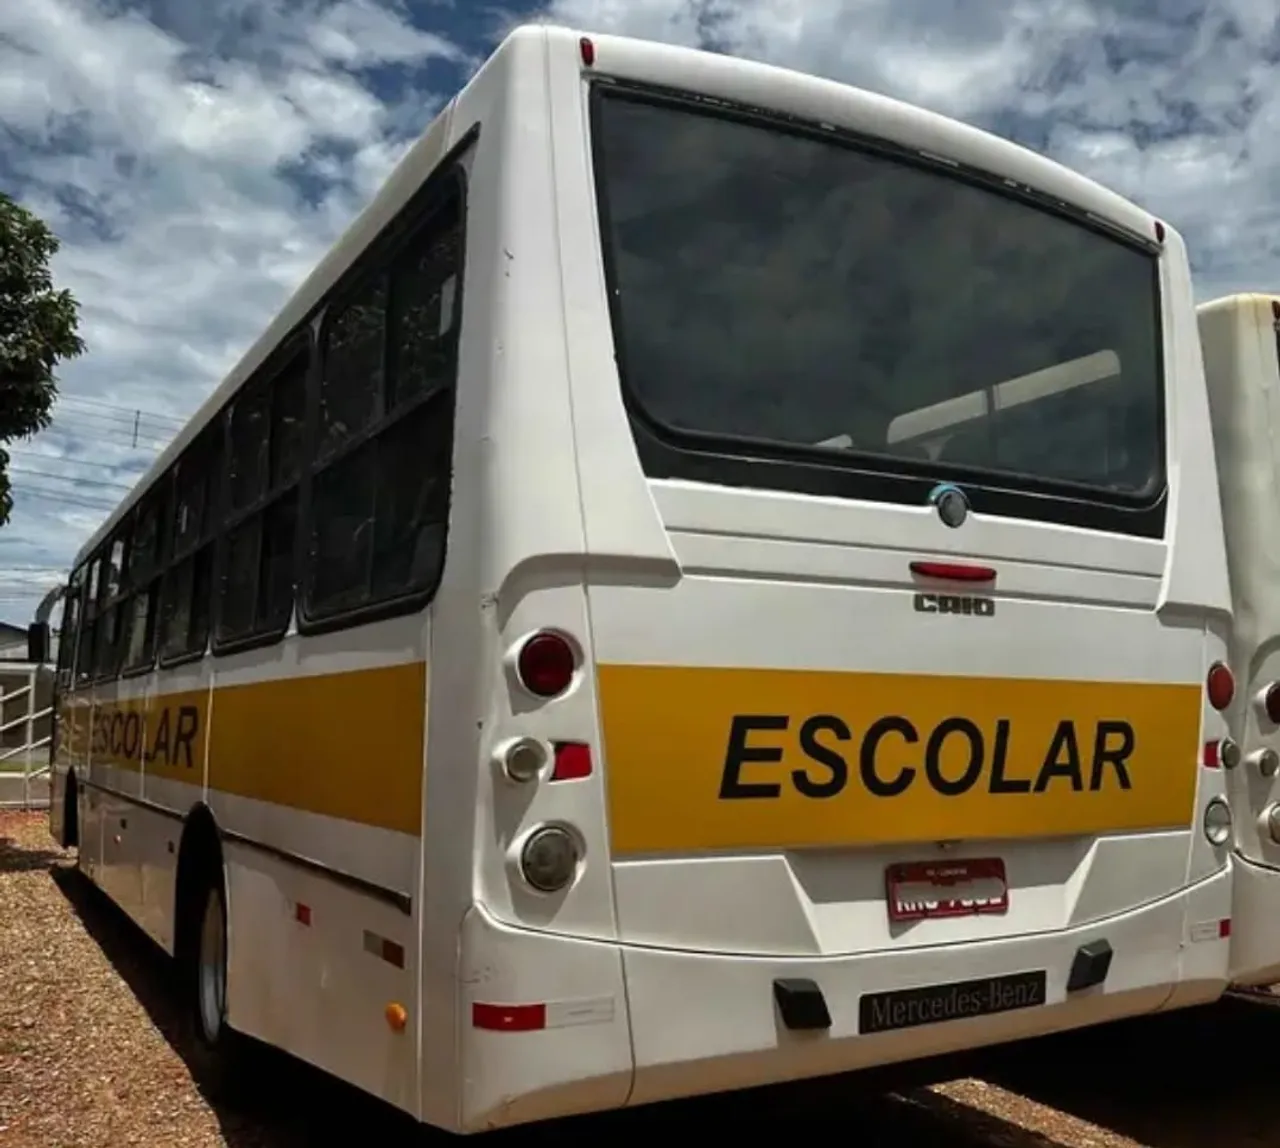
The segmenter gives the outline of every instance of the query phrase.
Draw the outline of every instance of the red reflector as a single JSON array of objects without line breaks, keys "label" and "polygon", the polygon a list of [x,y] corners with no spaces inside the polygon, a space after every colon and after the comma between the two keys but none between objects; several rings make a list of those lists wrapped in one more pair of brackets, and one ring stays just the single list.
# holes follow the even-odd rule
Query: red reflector
[{"label": "red reflector", "polygon": [[581,59],[584,65],[588,67],[593,66],[595,59],[595,48],[593,43],[588,37],[582,37],[579,43]]},{"label": "red reflector", "polygon": [[1263,706],[1269,721],[1275,724],[1280,724],[1280,683],[1273,682],[1266,689],[1263,701]]},{"label": "red reflector", "polygon": [[472,1008],[473,1027],[486,1030],[515,1032],[536,1031],[546,1027],[546,1004],[503,1005],[474,1002]]},{"label": "red reflector", "polygon": [[297,921],[306,926],[310,926],[311,922],[311,910],[309,906],[298,902],[295,906],[295,917]]},{"label": "red reflector", "polygon": [[387,939],[382,939],[382,958],[391,964],[399,968],[404,968],[405,962],[405,952],[402,945]]},{"label": "red reflector", "polygon": [[1231,919],[1221,919],[1218,924],[1218,934],[1220,938],[1230,938],[1232,925]]},{"label": "red reflector", "polygon": [[574,653],[568,642],[558,634],[543,632],[530,637],[520,649],[517,661],[517,668],[521,684],[534,695],[545,698],[551,698],[565,691],[571,683],[575,667]]},{"label": "red reflector", "polygon": [[1219,768],[1221,763],[1219,749],[1219,744],[1216,740],[1204,743],[1202,755],[1202,762],[1205,767],[1214,769]]},{"label": "red reflector", "polygon": [[923,561],[911,561],[910,566],[911,572],[918,576],[938,579],[973,583],[995,581],[996,571],[991,568],[977,565]]},{"label": "red reflector", "polygon": [[1224,664],[1218,661],[1210,668],[1206,680],[1206,693],[1210,704],[1215,710],[1223,711],[1233,702],[1235,683],[1231,670]]},{"label": "red reflector", "polygon": [[590,747],[583,743],[566,742],[554,744],[554,766],[550,780],[559,781],[581,779],[591,776],[593,767]]}]

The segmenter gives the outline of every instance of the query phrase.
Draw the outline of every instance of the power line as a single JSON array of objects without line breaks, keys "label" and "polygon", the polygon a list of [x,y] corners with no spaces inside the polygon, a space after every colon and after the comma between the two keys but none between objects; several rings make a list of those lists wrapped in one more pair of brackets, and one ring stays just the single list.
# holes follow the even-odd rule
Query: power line
[{"label": "power line", "polygon": [[33,500],[56,502],[109,514],[116,506],[112,503],[91,501],[87,498],[81,498],[63,491],[49,490],[23,483],[14,483],[11,489],[14,494],[15,508],[19,506],[21,496],[29,497]]},{"label": "power line", "polygon": [[27,475],[40,478],[61,481],[101,489],[111,489],[128,492],[132,489],[131,485],[73,475],[63,474],[31,468],[21,465],[9,467],[9,473]]},{"label": "power line", "polygon": [[57,403],[93,407],[122,414],[132,418],[136,416],[158,422],[168,423],[180,429],[186,421],[178,416],[163,415],[127,405],[107,402],[74,395],[59,395]]}]

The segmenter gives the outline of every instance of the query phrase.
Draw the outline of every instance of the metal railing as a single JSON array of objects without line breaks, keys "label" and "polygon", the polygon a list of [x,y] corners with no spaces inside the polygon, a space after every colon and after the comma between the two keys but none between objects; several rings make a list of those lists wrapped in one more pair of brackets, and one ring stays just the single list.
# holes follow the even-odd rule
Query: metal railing
[{"label": "metal railing", "polygon": [[[51,734],[37,735],[37,727],[47,718],[51,723],[52,705],[37,709],[37,689],[41,674],[49,672],[47,668],[34,665],[6,665],[0,661],[0,808],[29,810],[48,807],[50,771],[49,750]],[[25,700],[24,712],[18,717],[3,722],[3,715],[9,712],[11,704]],[[5,691],[3,679],[12,679],[20,674],[26,676],[26,684],[17,689]],[[6,746],[8,732],[22,728],[22,740],[18,745]],[[33,785],[44,792],[33,792]]]}]

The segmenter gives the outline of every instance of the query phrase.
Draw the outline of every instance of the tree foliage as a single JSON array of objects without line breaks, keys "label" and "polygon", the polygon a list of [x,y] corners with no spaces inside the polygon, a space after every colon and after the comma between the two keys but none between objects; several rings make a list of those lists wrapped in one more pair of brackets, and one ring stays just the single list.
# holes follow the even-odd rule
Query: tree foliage
[{"label": "tree foliage", "polygon": [[[57,395],[55,369],[58,363],[80,355],[85,347],[78,333],[78,305],[69,291],[54,288],[49,262],[59,248],[59,240],[42,220],[0,192],[0,444],[31,436],[49,425]],[[0,448],[0,526],[8,520],[12,507],[8,475],[9,454]]]}]

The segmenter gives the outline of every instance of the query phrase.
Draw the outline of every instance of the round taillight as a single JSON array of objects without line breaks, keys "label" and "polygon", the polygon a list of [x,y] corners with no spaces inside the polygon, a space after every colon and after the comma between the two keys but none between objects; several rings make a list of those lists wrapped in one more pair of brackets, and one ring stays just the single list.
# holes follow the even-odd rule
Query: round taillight
[{"label": "round taillight", "polygon": [[1235,685],[1233,674],[1225,664],[1217,662],[1210,668],[1206,680],[1206,692],[1210,705],[1217,711],[1224,711],[1233,701]]},{"label": "round taillight", "polygon": [[536,696],[544,698],[554,697],[566,691],[572,682],[575,666],[574,652],[568,642],[557,633],[543,632],[532,636],[521,647],[517,660],[517,672],[522,686]]}]

